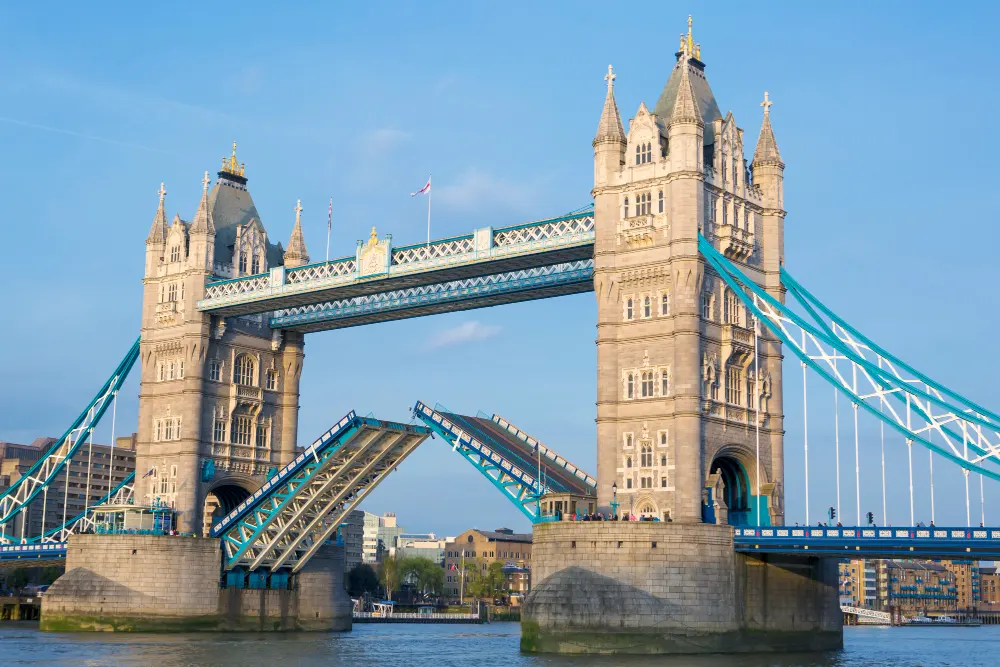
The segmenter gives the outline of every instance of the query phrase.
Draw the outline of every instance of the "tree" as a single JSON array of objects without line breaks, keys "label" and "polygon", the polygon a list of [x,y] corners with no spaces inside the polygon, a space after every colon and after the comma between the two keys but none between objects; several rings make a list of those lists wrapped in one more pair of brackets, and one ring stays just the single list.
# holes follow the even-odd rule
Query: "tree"
[{"label": "tree", "polygon": [[375,571],[369,564],[363,563],[357,565],[348,572],[345,579],[345,588],[352,597],[360,597],[366,593],[377,593],[379,585],[379,579]]},{"label": "tree", "polygon": [[397,556],[393,555],[384,559],[379,565],[378,578],[384,589],[386,598],[392,600],[392,593],[397,590],[400,582],[400,574],[399,567],[401,559]]},{"label": "tree", "polygon": [[399,563],[399,575],[400,581],[413,585],[421,593],[425,595],[438,595],[443,588],[444,580],[444,572],[442,567],[430,559],[417,556],[409,556],[401,559]]},{"label": "tree", "polygon": [[476,578],[470,583],[467,579],[466,590],[475,597],[491,599],[502,596],[506,593],[505,586],[505,578],[502,570],[504,565],[499,561],[492,561],[486,569],[478,572]]}]

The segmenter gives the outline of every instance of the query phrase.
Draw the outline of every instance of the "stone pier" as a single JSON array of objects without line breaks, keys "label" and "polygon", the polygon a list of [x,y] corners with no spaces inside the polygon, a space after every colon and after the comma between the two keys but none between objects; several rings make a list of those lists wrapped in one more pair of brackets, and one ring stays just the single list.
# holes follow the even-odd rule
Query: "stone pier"
[{"label": "stone pier", "polygon": [[220,588],[221,554],[218,539],[169,536],[129,535],[76,535],[69,537],[66,573],[49,588],[42,601],[41,629],[51,631],[114,631],[179,632],[204,630],[263,631],[305,630],[336,631],[351,630],[351,602],[343,587],[344,548],[331,545],[325,547],[294,577],[290,590]]},{"label": "stone pier", "polygon": [[827,650],[842,648],[842,618],[839,607],[836,561],[829,559],[798,557],[753,557],[734,553],[731,527],[708,524],[678,524],[658,522],[560,522],[535,525],[532,551],[533,587],[522,610],[522,650],[532,652],[673,654]]}]

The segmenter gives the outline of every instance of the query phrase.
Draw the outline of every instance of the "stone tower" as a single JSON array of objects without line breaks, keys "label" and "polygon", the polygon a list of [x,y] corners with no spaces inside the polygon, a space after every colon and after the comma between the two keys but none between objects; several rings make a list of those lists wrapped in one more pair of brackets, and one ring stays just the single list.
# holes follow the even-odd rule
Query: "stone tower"
[{"label": "stone tower", "polygon": [[[754,365],[754,327],[751,315],[712,270],[697,250],[700,233],[754,280],[782,299],[779,275],[783,252],[782,165],[771,126],[766,95],[764,119],[756,154],[749,169],[743,152],[743,132],[729,112],[723,117],[707,80],[699,46],[693,42],[690,19],[669,78],[652,112],[642,103],[625,134],[614,95],[614,75],[609,65],[606,99],[594,142],[595,262],[594,283],[598,306],[598,381],[597,414],[599,503],[606,508],[616,499],[620,511],[680,522],[756,523],[757,498],[762,496],[762,523],[782,524],[782,422],[780,344],[763,329],[757,345],[760,373]],[[757,407],[760,411],[760,489],[757,483]]]},{"label": "stone tower", "polygon": [[191,223],[176,216],[168,226],[165,208],[165,190],[161,184],[159,205],[147,239],[141,331],[141,363],[135,496],[137,505],[159,500],[174,506],[180,531],[203,534],[205,508],[225,513],[263,483],[269,471],[295,457],[299,385],[304,354],[302,335],[271,330],[265,315],[220,318],[198,312],[196,304],[204,295],[206,282],[262,273],[277,265],[297,266],[309,262],[300,224],[301,206],[296,206],[296,221],[287,253],[270,241],[246,185],[245,166],[237,162],[235,142],[231,158],[225,158],[213,187],[206,171],[201,199]]}]

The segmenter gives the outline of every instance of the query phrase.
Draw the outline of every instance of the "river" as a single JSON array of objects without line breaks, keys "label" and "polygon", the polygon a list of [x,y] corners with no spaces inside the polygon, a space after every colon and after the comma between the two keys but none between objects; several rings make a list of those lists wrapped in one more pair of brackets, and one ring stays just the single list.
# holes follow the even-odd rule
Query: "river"
[{"label": "river", "polygon": [[0,663],[6,667],[17,665],[72,666],[122,666],[187,667],[191,666],[248,667],[259,665],[286,667],[317,665],[361,667],[417,667],[522,666],[567,667],[571,665],[641,667],[811,667],[940,666],[983,667],[1000,665],[1000,625],[975,628],[899,628],[845,627],[845,650],[828,654],[679,657],[572,657],[523,655],[518,651],[519,626],[511,622],[485,625],[357,625],[352,633],[341,634],[195,634],[173,635],[128,634],[52,634],[39,632],[37,623],[0,622]]}]

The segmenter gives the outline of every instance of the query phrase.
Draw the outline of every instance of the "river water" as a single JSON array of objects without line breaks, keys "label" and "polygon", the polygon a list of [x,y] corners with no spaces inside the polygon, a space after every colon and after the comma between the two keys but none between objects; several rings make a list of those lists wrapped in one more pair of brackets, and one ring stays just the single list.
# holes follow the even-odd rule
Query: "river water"
[{"label": "river water", "polygon": [[975,628],[897,628],[845,627],[845,650],[826,654],[681,657],[571,657],[522,655],[519,651],[519,625],[510,622],[479,625],[356,625],[353,632],[344,634],[196,634],[174,635],[127,634],[52,634],[39,632],[37,623],[0,622],[0,665],[83,666],[93,667],[105,665],[171,667],[205,666],[231,667],[320,665],[362,667],[530,666],[567,667],[571,665],[641,667],[809,667],[942,666],[981,667],[1000,665],[1000,625]]}]

